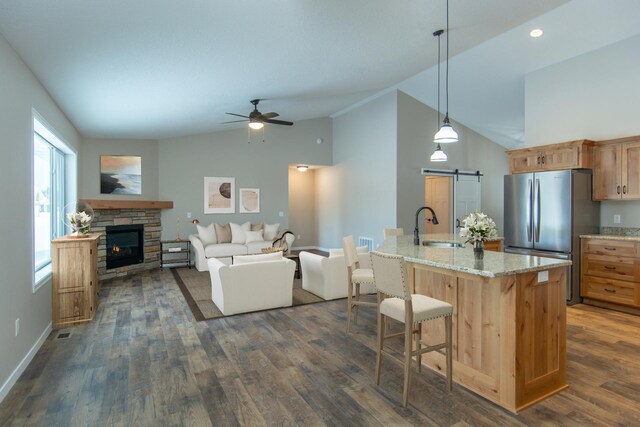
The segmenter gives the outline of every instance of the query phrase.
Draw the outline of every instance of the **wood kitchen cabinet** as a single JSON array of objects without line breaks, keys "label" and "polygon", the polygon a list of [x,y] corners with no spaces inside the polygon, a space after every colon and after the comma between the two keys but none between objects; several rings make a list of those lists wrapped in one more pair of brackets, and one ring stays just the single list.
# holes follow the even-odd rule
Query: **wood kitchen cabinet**
[{"label": "wood kitchen cabinet", "polygon": [[615,240],[584,238],[581,241],[581,294],[585,302],[610,308],[617,308],[636,313],[640,313],[640,273],[640,242],[625,240]]},{"label": "wood kitchen cabinet", "polygon": [[628,138],[601,142],[594,146],[593,151],[593,200],[640,200],[640,136]]},{"label": "wood kitchen cabinet", "polygon": [[591,168],[591,148],[594,141],[584,140],[577,140],[564,143],[533,147],[522,149],[507,151],[509,158],[510,173],[518,173],[582,168]]},{"label": "wood kitchen cabinet", "polygon": [[73,238],[65,236],[52,241],[52,324],[54,329],[89,322],[93,319],[99,303],[98,297],[99,287],[97,272],[97,244],[101,233],[94,233],[85,238]]}]

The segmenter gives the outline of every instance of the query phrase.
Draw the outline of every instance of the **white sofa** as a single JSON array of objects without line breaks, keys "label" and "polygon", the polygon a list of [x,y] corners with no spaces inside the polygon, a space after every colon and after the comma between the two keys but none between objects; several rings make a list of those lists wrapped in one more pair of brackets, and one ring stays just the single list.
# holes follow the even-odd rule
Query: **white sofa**
[{"label": "white sofa", "polygon": [[[342,249],[331,249],[329,258],[327,257],[304,251],[299,254],[302,273],[302,288],[326,300],[342,298],[346,298],[348,293],[347,268]],[[367,246],[357,248],[361,268],[371,268],[370,256],[367,250]],[[361,294],[369,294],[375,292],[375,287],[372,285],[361,285]]]},{"label": "white sofa", "polygon": [[[205,245],[198,234],[192,234],[188,236],[193,250],[193,257],[196,269],[199,271],[208,271],[207,259],[216,258],[227,265],[231,264],[234,256],[241,255],[245,255],[258,254],[262,253],[262,249],[271,247],[275,239],[246,243],[216,243]],[[294,234],[287,234],[285,238],[289,251],[295,239]],[[282,231],[279,231],[276,237],[280,237]]]},{"label": "white sofa", "polygon": [[[212,286],[212,300],[224,315],[229,315],[267,309],[292,306],[293,297],[293,278],[296,265],[295,261],[282,257],[281,253],[273,254],[238,257],[234,259],[238,262],[243,258],[247,258],[249,262],[227,265],[212,257],[207,260]],[[264,258],[270,260],[253,262],[250,258]],[[280,255],[279,259],[269,258],[269,255]]]}]

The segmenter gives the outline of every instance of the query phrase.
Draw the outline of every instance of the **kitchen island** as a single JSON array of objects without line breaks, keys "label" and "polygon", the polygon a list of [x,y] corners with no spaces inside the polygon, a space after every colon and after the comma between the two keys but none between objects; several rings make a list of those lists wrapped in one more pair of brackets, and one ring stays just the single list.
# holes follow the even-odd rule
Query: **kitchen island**
[{"label": "kitchen island", "polygon": [[[477,259],[470,245],[460,248],[449,248],[414,246],[412,236],[399,236],[386,239],[377,250],[385,253],[401,255],[406,259],[409,281],[415,292],[453,304],[453,380],[514,413],[566,388],[566,307],[565,298],[567,274],[570,261],[497,252],[485,251],[483,259]],[[423,341],[430,346],[444,341],[444,324],[440,322],[426,322],[423,327]],[[422,356],[423,364],[443,374],[446,367],[445,356],[437,351]],[[420,241],[459,242],[459,238],[453,235],[432,237],[423,234]]]}]

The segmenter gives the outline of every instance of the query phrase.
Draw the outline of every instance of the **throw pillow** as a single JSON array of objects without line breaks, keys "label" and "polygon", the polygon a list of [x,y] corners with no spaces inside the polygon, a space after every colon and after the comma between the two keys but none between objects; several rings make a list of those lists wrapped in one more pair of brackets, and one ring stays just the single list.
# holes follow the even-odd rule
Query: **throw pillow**
[{"label": "throw pillow", "polygon": [[260,242],[264,241],[263,236],[263,230],[260,230],[256,231],[245,231],[246,241],[245,243]]},{"label": "throw pillow", "polygon": [[216,230],[215,232],[214,222],[206,226],[203,226],[196,224],[198,235],[204,246],[217,243]]},{"label": "throw pillow", "polygon": [[231,239],[231,243],[238,244],[246,244],[246,237],[245,232],[250,230],[251,226],[250,222],[247,222],[241,225],[233,223],[230,223],[231,235],[232,235]]},{"label": "throw pillow", "polygon": [[[344,256],[344,249],[342,248],[337,248],[335,249],[329,249],[329,257],[342,256]],[[368,251],[368,247],[366,246],[361,246],[356,248],[356,252],[359,254],[367,253]]]},{"label": "throw pillow", "polygon": [[260,224],[251,224],[251,231],[254,231],[263,230],[263,223],[258,223]]},{"label": "throw pillow", "polygon": [[283,258],[282,251],[272,253],[252,255],[234,256],[233,259],[233,263],[234,265],[251,263],[260,262],[280,260]]},{"label": "throw pillow", "polygon": [[264,224],[264,240],[266,241],[270,241],[276,238],[276,237],[278,230],[280,224],[278,223],[276,224]]},{"label": "throw pillow", "polygon": [[228,224],[214,224],[217,238],[217,242],[220,244],[225,243],[231,243],[231,237],[232,237],[230,225]]}]

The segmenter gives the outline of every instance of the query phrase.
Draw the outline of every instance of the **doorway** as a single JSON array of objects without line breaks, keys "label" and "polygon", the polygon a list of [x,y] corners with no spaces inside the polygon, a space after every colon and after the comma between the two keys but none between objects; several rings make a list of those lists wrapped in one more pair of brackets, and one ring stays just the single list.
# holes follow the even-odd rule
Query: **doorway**
[{"label": "doorway", "polygon": [[425,176],[425,205],[431,207],[435,212],[439,223],[436,225],[433,224],[429,212],[426,212],[426,234],[451,233],[452,229],[451,221],[452,217],[453,183],[453,177],[449,176]]}]

